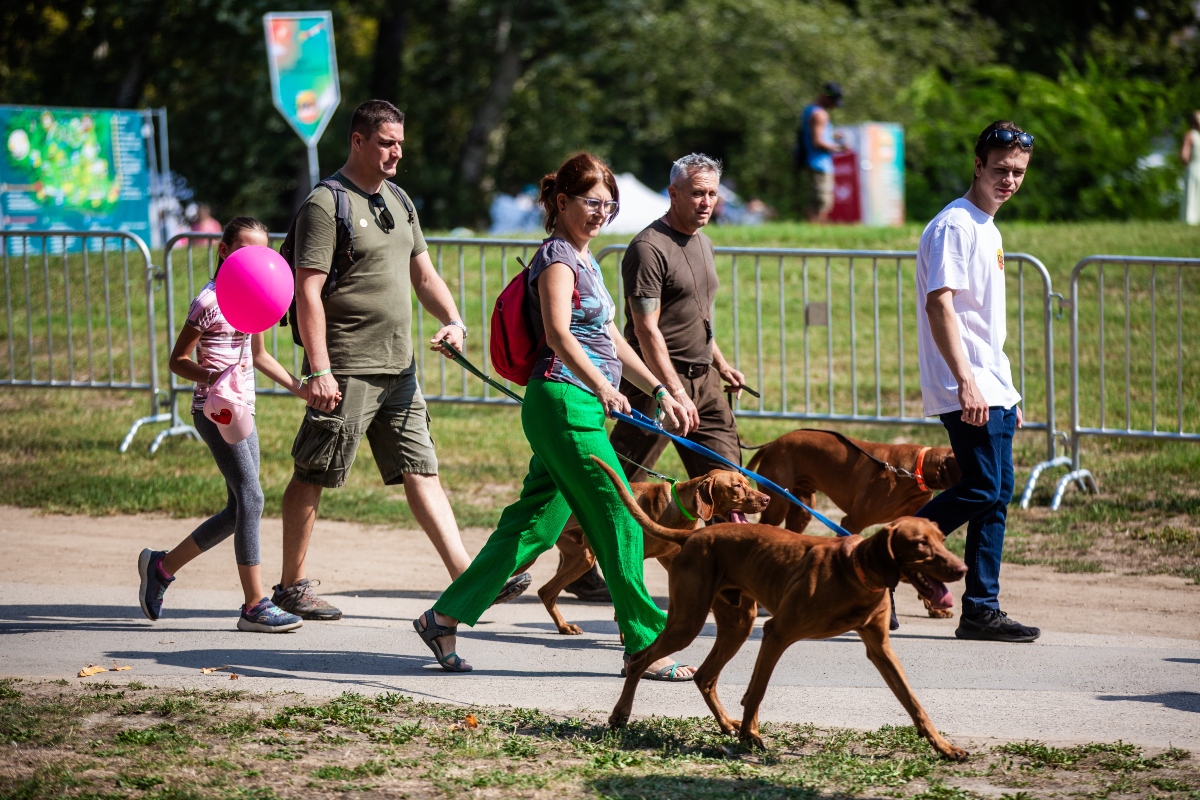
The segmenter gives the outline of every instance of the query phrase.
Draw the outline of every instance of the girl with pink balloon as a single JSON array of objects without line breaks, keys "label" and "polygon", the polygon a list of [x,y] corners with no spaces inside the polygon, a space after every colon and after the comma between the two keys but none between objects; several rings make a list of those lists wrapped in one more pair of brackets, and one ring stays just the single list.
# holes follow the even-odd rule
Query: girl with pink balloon
[{"label": "girl with pink balloon", "polygon": [[142,550],[138,564],[141,579],[140,604],[147,619],[159,619],[164,595],[181,567],[233,534],[236,561],[245,601],[237,624],[238,630],[271,633],[285,632],[301,627],[302,619],[277,608],[263,592],[259,556],[259,529],[264,499],[259,477],[259,443],[253,420],[255,368],[305,401],[309,390],[266,351],[262,333],[280,319],[290,304],[294,287],[289,266],[269,245],[267,227],[256,219],[242,215],[225,226],[218,250],[217,272],[192,303],[168,362],[171,372],[195,383],[192,404],[194,426],[209,448],[227,484],[227,506],[202,524],[171,551]]}]

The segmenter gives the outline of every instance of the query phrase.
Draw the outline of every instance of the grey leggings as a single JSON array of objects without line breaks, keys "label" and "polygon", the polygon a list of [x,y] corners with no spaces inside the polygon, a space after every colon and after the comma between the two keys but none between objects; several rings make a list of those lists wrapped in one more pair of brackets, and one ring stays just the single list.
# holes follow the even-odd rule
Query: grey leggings
[{"label": "grey leggings", "polygon": [[236,561],[238,565],[252,566],[260,564],[259,543],[260,521],[264,506],[264,497],[259,478],[259,446],[256,428],[246,439],[231,445],[224,440],[216,424],[205,417],[202,411],[193,411],[194,426],[208,446],[226,482],[228,496],[226,508],[199,525],[190,536],[201,551],[207,551],[233,534]]}]

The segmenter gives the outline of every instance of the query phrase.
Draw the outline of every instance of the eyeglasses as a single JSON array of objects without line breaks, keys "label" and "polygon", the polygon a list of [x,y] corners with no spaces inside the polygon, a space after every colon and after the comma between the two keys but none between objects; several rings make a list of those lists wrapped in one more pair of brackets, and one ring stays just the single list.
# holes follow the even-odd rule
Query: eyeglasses
[{"label": "eyeglasses", "polygon": [[587,198],[579,196],[569,196],[573,198],[581,200],[585,205],[589,214],[592,215],[602,212],[610,220],[616,216],[619,210],[619,202],[611,200],[607,201],[603,201],[595,198]]},{"label": "eyeglasses", "polygon": [[380,223],[385,233],[389,233],[395,226],[394,218],[387,206],[384,198],[381,194],[377,193],[370,197],[371,206],[377,211]]},{"label": "eyeglasses", "polygon": [[994,140],[1002,145],[1009,145],[1015,140],[1018,145],[1023,149],[1028,150],[1033,147],[1035,137],[1031,134],[1002,129],[992,129],[987,135],[984,140],[985,144]]}]

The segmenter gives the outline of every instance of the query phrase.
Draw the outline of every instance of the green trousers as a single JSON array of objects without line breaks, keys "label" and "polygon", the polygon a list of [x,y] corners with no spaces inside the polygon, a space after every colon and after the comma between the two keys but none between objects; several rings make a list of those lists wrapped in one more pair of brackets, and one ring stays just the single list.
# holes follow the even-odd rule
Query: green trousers
[{"label": "green trousers", "polygon": [[581,524],[607,581],[620,630],[624,634],[626,651],[633,654],[649,646],[664,628],[666,615],[650,598],[643,579],[644,548],[641,528],[623,505],[609,478],[589,456],[595,453],[622,476],[622,471],[606,434],[604,409],[593,395],[571,384],[536,380],[529,384],[522,409],[522,427],[534,453],[518,501],[504,509],[498,526],[467,570],[446,589],[433,609],[473,626],[515,570],[553,547],[573,511]]}]

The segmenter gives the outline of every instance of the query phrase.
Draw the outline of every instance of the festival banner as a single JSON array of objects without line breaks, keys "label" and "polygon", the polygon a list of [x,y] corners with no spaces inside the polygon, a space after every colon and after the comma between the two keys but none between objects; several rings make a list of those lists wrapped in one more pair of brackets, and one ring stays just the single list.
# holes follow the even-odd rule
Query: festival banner
[{"label": "festival banner", "polygon": [[[0,104],[0,129],[5,147],[0,157],[0,228],[7,230],[114,230],[130,232],[148,242],[152,241],[151,184],[146,137],[154,134],[152,125],[142,111],[10,106]],[[23,246],[21,238],[9,238],[10,254]],[[49,240],[51,249],[62,250],[63,240]],[[68,250],[78,249],[80,241],[67,239]],[[31,240],[29,247],[40,247],[39,240]]]},{"label": "festival banner", "polygon": [[314,12],[270,13],[263,15],[273,100],[275,106],[305,143],[312,148],[320,138],[340,101],[340,93],[331,13],[327,11]]}]

